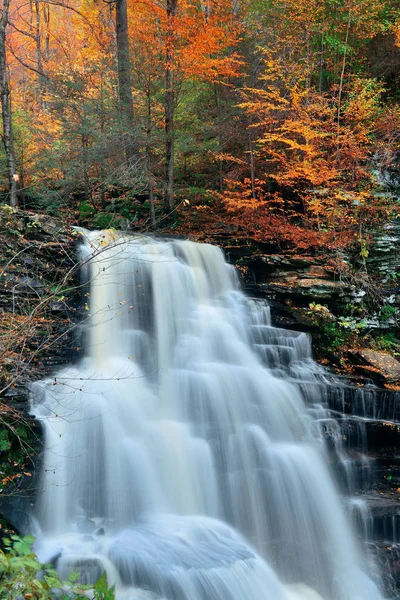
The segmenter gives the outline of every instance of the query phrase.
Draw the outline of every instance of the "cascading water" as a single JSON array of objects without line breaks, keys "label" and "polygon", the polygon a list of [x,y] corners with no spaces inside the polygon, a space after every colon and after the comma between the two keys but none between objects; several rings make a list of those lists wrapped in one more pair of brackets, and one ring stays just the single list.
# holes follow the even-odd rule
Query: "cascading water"
[{"label": "cascading water", "polygon": [[323,379],[311,357],[308,336],[271,327],[268,309],[263,303],[249,300],[241,293],[234,269],[225,263],[220,249],[187,241],[160,241],[149,238],[106,239],[106,234],[87,233],[83,253],[90,283],[89,320],[84,360],[33,387],[32,412],[42,421],[45,432],[45,452],[41,486],[35,511],[36,549],[42,559],[55,563],[62,577],[79,570],[83,582],[93,583],[104,570],[116,586],[118,598],[188,600],[378,600],[381,596],[375,583],[365,573],[368,564],[359,551],[327,467],[325,447],[319,424],[335,429],[317,395],[301,383],[310,372]]}]

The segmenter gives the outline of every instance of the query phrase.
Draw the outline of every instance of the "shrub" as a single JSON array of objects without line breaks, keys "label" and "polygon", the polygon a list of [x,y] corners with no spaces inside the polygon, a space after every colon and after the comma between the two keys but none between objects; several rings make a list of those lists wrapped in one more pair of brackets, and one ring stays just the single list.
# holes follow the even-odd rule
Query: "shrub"
[{"label": "shrub", "polygon": [[[31,536],[19,537],[14,535],[9,539],[2,540],[6,550],[0,550],[0,600],[76,600],[80,599],[87,600],[85,593],[90,587],[77,583],[80,573],[72,573],[68,582],[62,582],[52,565],[41,565],[31,546],[35,539]],[[114,587],[109,589],[105,572],[94,586],[92,592],[95,600],[115,600]]]},{"label": "shrub", "polygon": [[81,219],[85,220],[93,216],[96,212],[93,206],[93,205],[86,201],[83,201],[78,205],[79,213]]},{"label": "shrub", "polygon": [[98,212],[94,217],[92,221],[93,227],[97,229],[107,229],[111,227],[115,228],[119,228],[123,222],[123,218],[119,215],[103,212]]}]

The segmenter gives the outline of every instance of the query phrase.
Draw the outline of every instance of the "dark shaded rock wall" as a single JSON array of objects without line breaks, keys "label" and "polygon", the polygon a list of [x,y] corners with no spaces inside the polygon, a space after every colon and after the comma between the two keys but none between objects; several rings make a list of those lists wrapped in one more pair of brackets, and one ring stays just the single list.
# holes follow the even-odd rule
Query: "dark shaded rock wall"
[{"label": "dark shaded rock wall", "polygon": [[76,352],[77,323],[80,319],[81,286],[77,257],[78,238],[74,231],[58,219],[29,213],[0,206],[0,348],[1,352],[0,369],[0,435],[6,436],[7,443],[0,447],[0,523],[3,531],[9,528],[24,531],[28,525],[28,515],[35,491],[37,467],[40,461],[41,435],[40,428],[28,414],[29,382],[51,375],[56,368],[74,359]]}]

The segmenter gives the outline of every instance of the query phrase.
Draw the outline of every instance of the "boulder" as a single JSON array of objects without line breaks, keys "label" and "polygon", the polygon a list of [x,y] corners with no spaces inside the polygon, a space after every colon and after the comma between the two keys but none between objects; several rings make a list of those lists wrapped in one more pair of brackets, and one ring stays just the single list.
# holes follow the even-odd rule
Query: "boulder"
[{"label": "boulder", "polygon": [[400,383],[400,362],[387,352],[369,349],[360,349],[350,351],[351,357],[356,361],[358,370],[363,372],[372,374],[382,379],[388,383]]}]

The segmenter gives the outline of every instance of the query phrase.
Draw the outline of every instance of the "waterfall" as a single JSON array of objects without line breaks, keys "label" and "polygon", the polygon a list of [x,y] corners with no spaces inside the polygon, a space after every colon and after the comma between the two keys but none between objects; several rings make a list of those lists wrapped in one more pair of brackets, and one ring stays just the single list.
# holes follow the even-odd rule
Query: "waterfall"
[{"label": "waterfall", "polygon": [[[187,241],[170,241],[87,232],[81,255],[88,287],[83,360],[58,372],[54,378],[33,385],[32,413],[42,422],[46,438],[40,487],[33,520],[37,539],[36,549],[41,559],[55,564],[62,577],[79,570],[82,583],[93,583],[106,570],[109,583],[116,585],[118,599],[211,600],[378,600],[381,596],[377,586],[366,572],[372,570],[357,544],[328,465],[325,434],[328,429],[341,457],[340,436],[323,402],[327,387],[324,370],[312,361],[309,336],[272,327],[268,308],[263,302],[249,299],[241,292],[234,267],[227,265],[219,248]],[[311,387],[306,383],[312,378],[319,383]]]}]

